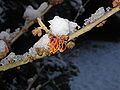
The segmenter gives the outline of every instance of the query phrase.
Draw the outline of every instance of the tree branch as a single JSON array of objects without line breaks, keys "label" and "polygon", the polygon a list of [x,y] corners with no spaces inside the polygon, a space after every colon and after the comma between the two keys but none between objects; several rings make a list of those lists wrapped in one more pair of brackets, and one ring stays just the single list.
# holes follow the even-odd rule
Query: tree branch
[{"label": "tree branch", "polygon": [[120,10],[119,6],[116,7],[112,9],[112,10],[108,12],[100,18],[98,19],[94,22],[88,25],[77,31],[70,35],[69,36],[69,40],[71,40],[89,31],[97,25],[111,16]]},{"label": "tree branch", "polygon": [[[77,31],[70,35],[69,36],[69,40],[71,40],[89,31],[94,27],[106,19],[120,10],[119,6],[116,7],[112,9],[112,10],[108,12],[103,16],[94,22],[88,25]],[[21,65],[26,64],[29,62],[31,62],[38,59],[42,58],[48,55],[49,54],[43,53],[43,55],[42,56],[36,55],[37,56],[32,56],[32,59],[31,56],[29,56],[26,58],[24,58],[21,60],[16,61],[16,62],[1,66],[0,67],[0,71],[4,71],[10,69]]]},{"label": "tree branch", "polygon": [[[24,26],[22,28],[18,34],[9,41],[11,45],[24,33],[28,31],[28,28],[34,24],[36,20],[34,20],[30,22]],[[53,5],[50,5],[44,10],[46,11],[42,12],[41,17],[47,13],[48,11],[48,9],[49,11],[52,6]]]}]

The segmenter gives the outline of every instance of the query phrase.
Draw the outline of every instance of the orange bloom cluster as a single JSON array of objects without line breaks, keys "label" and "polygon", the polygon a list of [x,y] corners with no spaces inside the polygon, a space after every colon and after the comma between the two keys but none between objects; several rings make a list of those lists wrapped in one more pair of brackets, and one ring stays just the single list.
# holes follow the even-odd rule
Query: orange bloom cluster
[{"label": "orange bloom cluster", "polygon": [[49,45],[49,52],[52,54],[54,54],[58,52],[59,50],[59,52],[63,52],[66,48],[65,38],[63,37],[58,37],[60,36],[56,37],[50,37],[50,41],[48,45]]},{"label": "orange bloom cluster", "polygon": [[120,0],[114,0],[112,3],[113,7],[116,7],[119,3],[120,5]]}]

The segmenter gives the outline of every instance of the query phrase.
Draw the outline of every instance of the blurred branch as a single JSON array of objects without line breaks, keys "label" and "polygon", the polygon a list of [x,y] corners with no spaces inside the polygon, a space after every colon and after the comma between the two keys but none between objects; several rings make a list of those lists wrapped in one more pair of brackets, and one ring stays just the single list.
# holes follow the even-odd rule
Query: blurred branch
[{"label": "blurred branch", "polygon": [[[27,32],[29,27],[33,25],[36,21],[37,20],[34,20],[32,21],[27,24],[24,25],[26,26],[23,26],[19,33],[13,38],[9,41],[11,45],[24,33]],[[48,11],[52,6],[53,5],[49,5],[45,10],[46,11],[42,12],[41,17],[47,13]]]},{"label": "blurred branch", "polygon": [[32,86],[39,76],[41,72],[44,68],[46,65],[45,63],[39,70],[39,67],[35,67],[37,68],[37,74],[36,74],[31,78],[29,79],[33,79],[31,81],[30,80],[28,86],[26,90],[30,90]]},{"label": "blurred branch", "polygon": [[78,11],[73,21],[76,22],[77,18],[85,12],[83,11],[82,13],[81,11],[89,2],[91,0],[87,0],[84,4],[83,6],[80,6]]}]

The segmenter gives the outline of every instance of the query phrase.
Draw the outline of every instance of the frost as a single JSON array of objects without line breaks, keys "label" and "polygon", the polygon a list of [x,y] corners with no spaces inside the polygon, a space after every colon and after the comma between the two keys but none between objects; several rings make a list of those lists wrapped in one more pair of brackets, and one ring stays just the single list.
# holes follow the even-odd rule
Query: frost
[{"label": "frost", "polygon": [[41,48],[48,49],[49,45],[48,47],[48,44],[50,40],[48,34],[44,34],[46,35],[43,35],[43,37],[41,37],[39,41],[34,44],[33,48]]},{"label": "frost", "polygon": [[58,35],[67,35],[75,31],[75,28],[78,26],[77,23],[72,22],[66,19],[62,18],[58,16],[55,16],[53,20],[47,21],[50,23],[50,27],[49,25],[50,29],[55,36]]},{"label": "frost", "polygon": [[45,2],[43,3],[42,3],[38,9],[34,9],[31,5],[28,6],[25,11],[23,16],[27,21],[31,21],[38,17],[41,18],[41,14],[48,6],[49,5]]}]

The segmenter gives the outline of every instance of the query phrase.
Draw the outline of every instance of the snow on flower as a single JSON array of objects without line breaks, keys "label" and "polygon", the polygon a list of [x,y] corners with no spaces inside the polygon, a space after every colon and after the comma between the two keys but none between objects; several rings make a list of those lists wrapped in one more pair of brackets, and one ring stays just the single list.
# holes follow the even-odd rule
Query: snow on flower
[{"label": "snow on flower", "polygon": [[33,48],[41,48],[48,49],[48,44],[50,40],[48,34],[44,34],[46,35],[43,35],[43,37],[41,37],[39,41],[34,44]]},{"label": "snow on flower", "polygon": [[78,26],[77,23],[72,22],[66,19],[59,17],[60,16],[55,16],[53,20],[47,21],[50,23],[50,27],[49,25],[51,32],[52,30],[52,32],[55,36],[59,35],[57,36],[66,35],[67,35],[74,32],[76,27]]}]

